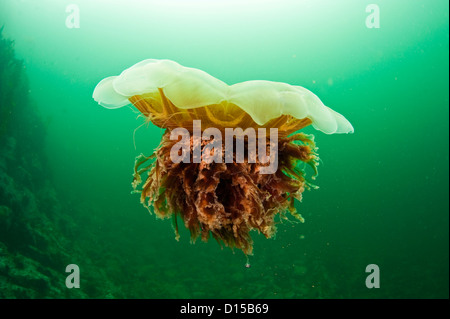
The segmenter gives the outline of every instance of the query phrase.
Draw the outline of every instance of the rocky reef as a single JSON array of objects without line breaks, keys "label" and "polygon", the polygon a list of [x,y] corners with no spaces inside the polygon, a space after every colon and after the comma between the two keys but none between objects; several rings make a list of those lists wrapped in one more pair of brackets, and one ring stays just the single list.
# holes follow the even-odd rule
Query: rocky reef
[{"label": "rocky reef", "polygon": [[[86,289],[67,289],[65,283],[66,275],[66,266],[76,260],[83,260],[83,264],[92,264],[92,260],[86,251],[80,248],[75,239],[77,227],[64,204],[59,201],[57,193],[52,184],[50,172],[44,150],[46,130],[38,112],[29,97],[29,87],[23,62],[16,58],[14,52],[14,41],[4,38],[2,27],[0,33],[0,298],[103,298],[115,296],[111,290],[111,284],[101,271],[93,267],[87,275],[93,280],[88,280]],[[95,286],[89,286],[89,281],[95,282]]]}]

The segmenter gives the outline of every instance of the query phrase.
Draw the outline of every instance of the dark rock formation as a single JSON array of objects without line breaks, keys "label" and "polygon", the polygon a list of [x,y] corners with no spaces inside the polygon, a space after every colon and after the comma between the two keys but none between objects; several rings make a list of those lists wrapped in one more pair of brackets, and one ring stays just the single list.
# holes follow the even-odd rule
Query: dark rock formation
[{"label": "dark rock formation", "polygon": [[37,111],[29,99],[29,89],[23,63],[14,56],[14,42],[4,38],[0,28],[0,298],[97,298],[114,297],[110,282],[102,272],[93,267],[85,277],[84,289],[69,289],[65,286],[66,266],[76,260],[82,260],[84,265],[92,265],[92,259],[77,243],[74,234],[77,225],[58,198],[57,192],[52,185],[48,165],[43,151],[45,140],[45,129]]}]

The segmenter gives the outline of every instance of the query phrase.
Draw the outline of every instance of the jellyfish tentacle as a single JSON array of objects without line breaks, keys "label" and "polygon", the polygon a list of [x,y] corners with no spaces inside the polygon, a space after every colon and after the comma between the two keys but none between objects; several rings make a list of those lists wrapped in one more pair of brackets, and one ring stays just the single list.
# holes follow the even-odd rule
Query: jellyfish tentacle
[{"label": "jellyfish tentacle", "polygon": [[[258,231],[268,238],[273,237],[277,231],[274,217],[278,215],[285,218],[288,211],[297,221],[303,222],[303,218],[297,212],[294,204],[296,200],[301,200],[301,194],[307,187],[304,170],[297,163],[314,163],[316,156],[313,142],[304,134],[298,134],[279,140],[279,169],[273,174],[261,175],[258,168],[268,164],[248,163],[248,157],[244,163],[237,163],[235,157],[233,163],[171,163],[168,153],[176,141],[170,140],[170,130],[167,130],[164,134],[160,145],[153,155],[148,157],[141,155],[136,159],[135,174],[143,178],[146,173],[147,178],[141,190],[141,201],[148,209],[152,207],[155,214],[161,218],[172,217],[176,238],[180,238],[176,218],[180,217],[191,234],[191,241],[195,242],[199,237],[205,242],[211,236],[220,243],[228,247],[240,249],[247,255],[251,255],[253,251],[253,242],[250,235],[251,230]],[[139,179],[135,178],[132,186],[136,189]],[[213,141],[204,141],[203,148]],[[267,139],[267,148],[271,144]],[[157,159],[148,164],[151,159]]]}]

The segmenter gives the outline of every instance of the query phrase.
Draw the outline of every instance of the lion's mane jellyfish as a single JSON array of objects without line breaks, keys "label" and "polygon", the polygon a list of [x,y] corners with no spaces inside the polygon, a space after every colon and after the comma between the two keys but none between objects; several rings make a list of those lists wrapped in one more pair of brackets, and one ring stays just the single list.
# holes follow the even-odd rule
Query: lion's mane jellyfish
[{"label": "lion's mane jellyfish", "polygon": [[[141,203],[160,218],[172,218],[178,240],[178,222],[180,218],[189,230],[193,241],[200,236],[206,242],[211,235],[221,244],[240,249],[247,255],[251,255],[253,247],[250,231],[257,230],[270,239],[276,232],[275,216],[287,219],[287,212],[300,221],[304,221],[294,206],[295,199],[301,201],[303,191],[314,186],[311,182],[317,173],[318,157],[313,137],[298,131],[309,125],[327,134],[353,132],[353,127],[343,116],[324,105],[318,97],[305,88],[277,82],[263,81],[250,81],[229,85],[198,69],[184,67],[173,61],[148,59],[138,63],[116,76],[105,78],[95,88],[93,98],[101,105],[107,108],[118,108],[131,103],[148,121],[165,130],[159,147],[149,156],[140,155],[136,159],[132,186],[141,196]],[[259,133],[274,128],[278,129],[274,141],[272,135],[258,135],[256,144],[252,133]],[[276,169],[267,169],[275,161],[271,149],[276,150]],[[306,177],[307,166],[312,167],[312,176]],[[178,155],[183,161],[173,161],[173,154]],[[257,148],[257,156],[251,152]],[[265,158],[261,153],[271,154]]]}]

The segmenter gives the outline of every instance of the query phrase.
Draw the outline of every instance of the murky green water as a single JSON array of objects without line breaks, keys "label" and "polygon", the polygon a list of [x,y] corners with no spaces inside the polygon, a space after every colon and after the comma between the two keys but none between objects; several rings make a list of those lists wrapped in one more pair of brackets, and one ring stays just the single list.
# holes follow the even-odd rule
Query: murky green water
[{"label": "murky green water", "polygon": [[[61,214],[69,215],[74,224],[58,226],[68,239],[62,244],[66,260],[81,268],[81,290],[89,297],[162,298],[449,298],[448,196],[449,132],[448,56],[449,32],[447,1],[160,1],[55,1],[7,0],[0,3],[0,25],[4,25],[3,36],[15,41],[16,56],[23,61],[30,85],[30,98],[40,114],[46,129],[44,150],[49,160],[46,175],[54,186]],[[239,251],[222,250],[216,242],[190,244],[188,231],[182,229],[180,242],[175,241],[171,221],[155,219],[139,202],[139,195],[130,195],[134,158],[141,153],[150,154],[159,144],[162,130],[151,125],[137,129],[133,146],[133,131],[143,123],[130,108],[107,110],[92,100],[92,91],[99,81],[147,58],[171,59],[183,65],[201,69],[229,84],[256,79],[277,81],[304,86],[318,95],[326,105],[345,115],[355,127],[354,135],[326,135],[309,128],[304,131],[315,134],[321,160],[317,182],[319,189],[305,192],[303,202],[296,205],[306,222],[302,224],[281,223],[275,240],[255,234],[254,256],[250,257],[251,268],[245,268],[246,257]],[[380,8],[380,28],[366,28],[366,6],[375,2]],[[365,283],[369,263],[380,267],[380,288],[368,289]],[[79,7],[80,27],[71,29],[66,26],[66,6],[72,3]],[[108,288],[101,282],[105,277],[112,283]],[[36,247],[45,253],[47,248],[35,243]],[[47,290],[40,297],[52,296]],[[89,256],[89,264],[80,256]],[[2,241],[10,246],[8,237]]]}]

